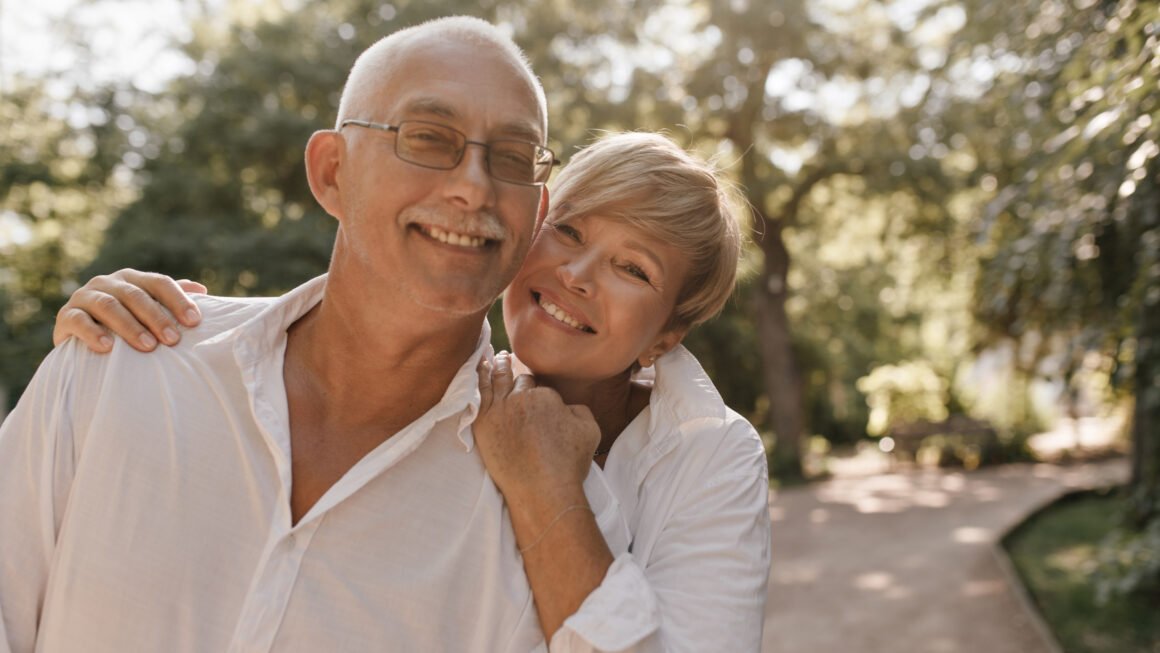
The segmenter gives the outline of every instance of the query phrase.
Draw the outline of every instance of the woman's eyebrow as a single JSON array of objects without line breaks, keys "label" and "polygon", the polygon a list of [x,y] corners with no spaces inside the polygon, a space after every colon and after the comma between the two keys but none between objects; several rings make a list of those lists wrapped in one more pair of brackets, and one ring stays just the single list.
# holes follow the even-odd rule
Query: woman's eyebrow
[{"label": "woman's eyebrow", "polygon": [[655,255],[651,248],[645,244],[638,241],[629,239],[622,242],[623,246],[646,257],[663,273],[665,269],[661,259]]}]

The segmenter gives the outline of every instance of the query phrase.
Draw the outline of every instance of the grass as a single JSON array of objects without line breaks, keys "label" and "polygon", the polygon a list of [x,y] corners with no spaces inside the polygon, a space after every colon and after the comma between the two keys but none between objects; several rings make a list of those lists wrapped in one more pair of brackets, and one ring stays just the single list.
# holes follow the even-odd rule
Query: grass
[{"label": "grass", "polygon": [[1120,524],[1122,498],[1115,492],[1071,494],[1035,515],[1019,527],[1004,542],[1009,555],[1048,624],[1067,653],[1160,653],[1160,606],[1144,600],[1118,597],[1103,605],[1097,604],[1092,576],[1097,566],[1097,551],[1103,538]]}]

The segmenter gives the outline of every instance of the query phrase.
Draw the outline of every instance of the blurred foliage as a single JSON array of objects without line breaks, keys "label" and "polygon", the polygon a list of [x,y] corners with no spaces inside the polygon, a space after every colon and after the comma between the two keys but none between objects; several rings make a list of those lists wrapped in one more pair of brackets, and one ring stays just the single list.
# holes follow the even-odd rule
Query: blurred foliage
[{"label": "blurred foliage", "polygon": [[[915,0],[785,0],[594,0],[590,2],[489,0],[280,2],[229,0],[220,16],[196,2],[180,2],[191,24],[190,38],[179,45],[192,70],[158,93],[78,82],[85,71],[17,83],[0,95],[0,380],[15,398],[48,348],[52,316],[79,279],[127,265],[197,279],[223,294],[277,294],[325,270],[335,227],[310,197],[300,159],[309,133],[333,125],[339,91],[352,59],[367,45],[395,29],[441,15],[466,12],[507,26],[527,52],[549,95],[552,146],[566,159],[605,129],[660,129],[719,164],[744,191],[752,240],[740,289],[722,316],[687,338],[729,402],[776,442],[770,466],[785,481],[801,475],[801,442],[814,436],[845,444],[865,437],[873,412],[867,401],[891,384],[857,385],[894,366],[917,365],[944,390],[919,396],[925,414],[969,412],[1019,434],[1036,426],[1030,403],[1032,380],[1046,377],[1066,388],[1093,355],[1121,397],[1135,397],[1137,525],[1157,514],[1160,468],[1160,235],[1157,7],[1125,0]],[[998,401],[989,401],[963,381],[1005,347],[1014,350]],[[916,399],[893,390],[892,405]],[[505,337],[493,312],[497,343]]]},{"label": "blurred foliage", "polygon": [[892,426],[924,420],[932,422],[944,421],[947,417],[946,382],[924,361],[909,361],[894,365],[884,365],[877,367],[868,375],[858,380],[856,388],[866,396],[867,402],[871,407],[867,432],[872,435],[883,435],[889,432]]},{"label": "blurred foliage", "polygon": [[0,385],[15,391],[10,398],[12,404],[51,345],[52,322],[67,293],[75,289],[78,270],[95,256],[102,232],[135,193],[128,181],[131,172],[122,161],[129,148],[130,136],[115,121],[133,101],[131,91],[111,88],[99,89],[69,88],[69,102],[54,101],[47,89],[63,79],[32,80],[16,78],[0,97],[0,261],[0,367]]},{"label": "blurred foliage", "polygon": [[[1132,512],[1123,537],[1110,539],[1108,559],[1123,559],[1132,542],[1148,539],[1160,520],[1160,156],[1160,6],[1153,2],[1087,0],[1073,3],[1047,2],[1029,6],[1009,5],[1003,10],[1011,31],[993,36],[988,47],[1020,62],[999,76],[983,107],[1023,117],[1015,126],[1007,156],[988,163],[987,180],[997,189],[978,226],[985,253],[976,288],[976,315],[993,335],[1037,344],[1030,359],[1033,363],[1055,354],[1060,375],[1068,381],[1093,354],[1111,361],[1113,386],[1134,399],[1133,436]],[[1146,556],[1128,556],[1121,572],[1133,581],[1111,584],[1119,588],[1160,586],[1160,566]]]},{"label": "blurred foliage", "polygon": [[1098,602],[1105,604],[1119,596],[1139,594],[1151,597],[1154,602],[1160,605],[1160,520],[1153,520],[1140,531],[1129,531],[1118,529],[1109,534],[1099,546],[1097,559],[1098,565],[1095,576]]}]

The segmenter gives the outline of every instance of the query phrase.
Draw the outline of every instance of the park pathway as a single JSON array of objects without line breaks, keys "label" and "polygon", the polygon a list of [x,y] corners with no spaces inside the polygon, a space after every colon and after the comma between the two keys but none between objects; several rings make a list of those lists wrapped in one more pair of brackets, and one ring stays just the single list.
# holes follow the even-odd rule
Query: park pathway
[{"label": "park pathway", "polygon": [[1041,622],[1021,599],[1020,589],[1011,585],[1004,567],[1006,559],[995,555],[995,542],[1028,515],[1070,490],[1124,483],[1128,472],[1126,461],[1119,459],[1064,467],[1046,464],[1001,466],[973,472],[916,469],[858,478],[841,478],[775,493],[771,501],[774,550],[762,653],[1052,653],[1052,646],[1039,630]]}]

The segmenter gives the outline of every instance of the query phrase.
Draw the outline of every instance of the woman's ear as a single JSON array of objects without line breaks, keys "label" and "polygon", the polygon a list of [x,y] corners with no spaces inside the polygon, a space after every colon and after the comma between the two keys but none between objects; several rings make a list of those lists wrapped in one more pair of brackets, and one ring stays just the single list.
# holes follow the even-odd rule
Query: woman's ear
[{"label": "woman's ear", "polygon": [[688,327],[676,327],[661,333],[656,341],[639,357],[637,361],[641,368],[651,366],[657,358],[672,350],[682,342],[689,329]]},{"label": "woman's ear", "polygon": [[334,130],[320,130],[312,134],[306,147],[305,160],[308,182],[313,195],[326,212],[340,221],[344,218],[339,177],[340,164],[344,155],[345,142],[341,134]]}]

